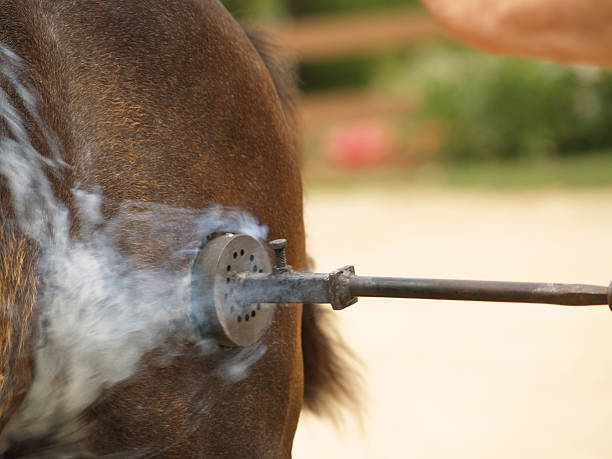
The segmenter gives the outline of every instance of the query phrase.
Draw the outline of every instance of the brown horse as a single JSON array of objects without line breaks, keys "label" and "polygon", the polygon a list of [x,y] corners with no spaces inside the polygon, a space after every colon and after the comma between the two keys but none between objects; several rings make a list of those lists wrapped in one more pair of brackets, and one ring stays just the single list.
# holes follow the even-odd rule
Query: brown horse
[{"label": "brown horse", "polygon": [[[48,175],[55,197],[70,210],[72,238],[86,234],[72,188],[101,190],[103,219],[108,222],[127,211],[129,235],[120,242],[121,251],[154,268],[161,266],[172,247],[163,247],[162,237],[147,230],[121,203],[128,202],[151,203],[188,210],[203,209],[212,204],[246,210],[269,229],[269,238],[287,237],[289,262],[299,270],[306,267],[300,170],[293,121],[290,78],[262,40],[247,33],[216,0],[0,0],[0,43],[6,56],[19,55],[22,75],[38,95],[40,116],[49,132],[38,123],[18,87],[3,73],[0,86],[24,123],[33,148],[46,159],[58,154],[49,138],[54,137],[67,167]],[[170,364],[160,365],[155,362],[156,349],[146,354],[132,377],[106,389],[79,416],[72,428],[80,434],[69,438],[58,434],[58,426],[27,436],[6,436],[0,446],[5,457],[98,456],[102,455],[180,457],[290,457],[293,438],[303,403],[316,412],[326,412],[329,405],[350,395],[344,364],[322,322],[321,312],[312,305],[278,309],[273,324],[263,339],[267,351],[252,365],[243,379],[229,381],[215,370],[236,355],[236,350],[218,346],[204,354],[191,343],[180,343]],[[35,348],[45,330],[39,330],[41,279],[38,260],[44,250],[18,222],[14,196],[5,177],[2,181],[0,251],[0,433],[20,411],[36,378]],[[16,133],[7,114],[0,122],[0,138],[9,139]],[[171,268],[179,274],[189,269],[188,257]]]}]

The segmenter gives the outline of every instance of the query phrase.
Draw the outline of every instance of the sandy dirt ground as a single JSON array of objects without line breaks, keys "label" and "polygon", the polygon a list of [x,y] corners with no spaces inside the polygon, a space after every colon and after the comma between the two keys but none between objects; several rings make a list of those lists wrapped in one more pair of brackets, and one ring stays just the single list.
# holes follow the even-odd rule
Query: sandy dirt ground
[{"label": "sandy dirt ground", "polygon": [[[340,431],[314,418],[303,416],[295,441],[294,458],[422,458],[426,459],[525,458],[612,458],[612,313],[606,307],[574,308],[554,306],[362,299],[356,306],[338,314],[345,337],[367,365],[362,428],[351,422]],[[306,195],[306,218],[309,248],[321,272],[354,263],[358,274],[448,278],[589,283],[607,285],[612,279],[612,191],[485,193],[408,189],[396,192],[312,193]]]}]

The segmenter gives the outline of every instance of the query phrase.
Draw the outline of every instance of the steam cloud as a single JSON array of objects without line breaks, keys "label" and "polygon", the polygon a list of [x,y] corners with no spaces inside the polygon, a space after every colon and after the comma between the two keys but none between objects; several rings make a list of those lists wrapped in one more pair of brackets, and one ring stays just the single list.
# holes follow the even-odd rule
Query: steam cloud
[{"label": "steam cloud", "polygon": [[[79,237],[71,237],[71,216],[67,207],[54,196],[47,174],[58,176],[70,167],[61,159],[59,143],[38,115],[36,90],[27,83],[21,59],[5,46],[0,45],[0,71],[42,133],[52,153],[51,157],[42,156],[32,145],[22,117],[5,91],[0,88],[0,117],[7,127],[10,136],[0,139],[0,173],[10,191],[16,222],[25,234],[37,242],[41,250],[38,272],[41,281],[37,306],[39,331],[35,351],[35,380],[24,402],[0,436],[0,455],[11,442],[46,436],[52,431],[67,441],[78,429],[76,419],[100,394],[103,389],[125,380],[136,372],[143,354],[164,346],[170,335],[194,341],[204,352],[210,348],[189,323],[189,273],[172,267],[187,265],[207,235],[216,232],[231,232],[247,234],[264,241],[268,231],[245,213],[213,207],[203,211],[176,208],[157,203],[129,202],[120,203],[117,215],[110,221],[103,221],[101,210],[103,198],[99,190],[73,190],[81,229]],[[162,265],[129,256],[119,250],[137,243],[141,238],[154,238],[167,254]],[[265,347],[251,349],[226,369],[228,380],[243,378],[249,366],[263,354]],[[163,365],[172,360],[173,349],[168,349],[158,364]]]}]

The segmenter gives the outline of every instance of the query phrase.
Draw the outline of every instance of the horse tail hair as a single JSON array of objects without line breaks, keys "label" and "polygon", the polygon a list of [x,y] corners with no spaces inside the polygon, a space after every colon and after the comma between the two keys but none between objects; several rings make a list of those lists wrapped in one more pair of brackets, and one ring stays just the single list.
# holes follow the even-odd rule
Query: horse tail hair
[{"label": "horse tail hair", "polygon": [[283,52],[283,48],[276,43],[271,34],[251,26],[242,28],[255,48],[267,69],[281,103],[288,127],[294,138],[294,144],[297,148],[298,137],[297,94],[298,94],[297,83],[297,77],[295,69],[295,64],[287,53]]},{"label": "horse tail hair", "polygon": [[359,415],[361,406],[360,397],[362,390],[362,381],[359,369],[361,363],[350,348],[346,344],[340,335],[334,323],[333,313],[320,305],[314,304],[304,304],[302,322],[302,349],[304,365],[304,405],[306,409],[316,415],[327,417],[337,425],[344,420],[343,408],[347,408],[355,415]]},{"label": "horse tail hair", "polygon": [[[305,304],[303,308],[302,323],[302,346],[304,377],[304,408],[316,415],[327,417],[337,425],[344,419],[342,408],[348,408],[358,415],[360,406],[361,378],[358,369],[360,362],[344,342],[336,329],[331,312],[316,304]],[[292,63],[282,53],[280,49],[267,33],[244,27],[245,31],[267,68],[281,102],[289,128],[293,131],[296,147],[298,140],[297,130],[296,99],[297,92],[296,78]]]}]

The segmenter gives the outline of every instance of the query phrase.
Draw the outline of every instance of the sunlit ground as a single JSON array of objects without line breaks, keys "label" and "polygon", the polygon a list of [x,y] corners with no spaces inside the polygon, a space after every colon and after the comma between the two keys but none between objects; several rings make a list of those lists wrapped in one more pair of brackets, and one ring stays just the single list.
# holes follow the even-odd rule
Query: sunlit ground
[{"label": "sunlit ground", "polygon": [[[305,416],[295,439],[294,458],[393,458],[404,457],[434,459],[515,458],[609,458],[612,444],[612,313],[605,307],[578,309],[554,306],[366,299],[339,315],[345,336],[367,365],[362,429],[350,424],[338,433],[332,426]],[[393,186],[363,189],[348,186],[329,189],[311,188],[306,197],[306,215],[309,249],[322,272],[353,263],[360,274],[377,275],[530,281],[580,282],[607,285],[612,279],[612,189],[588,190],[581,189],[512,191]]]}]

